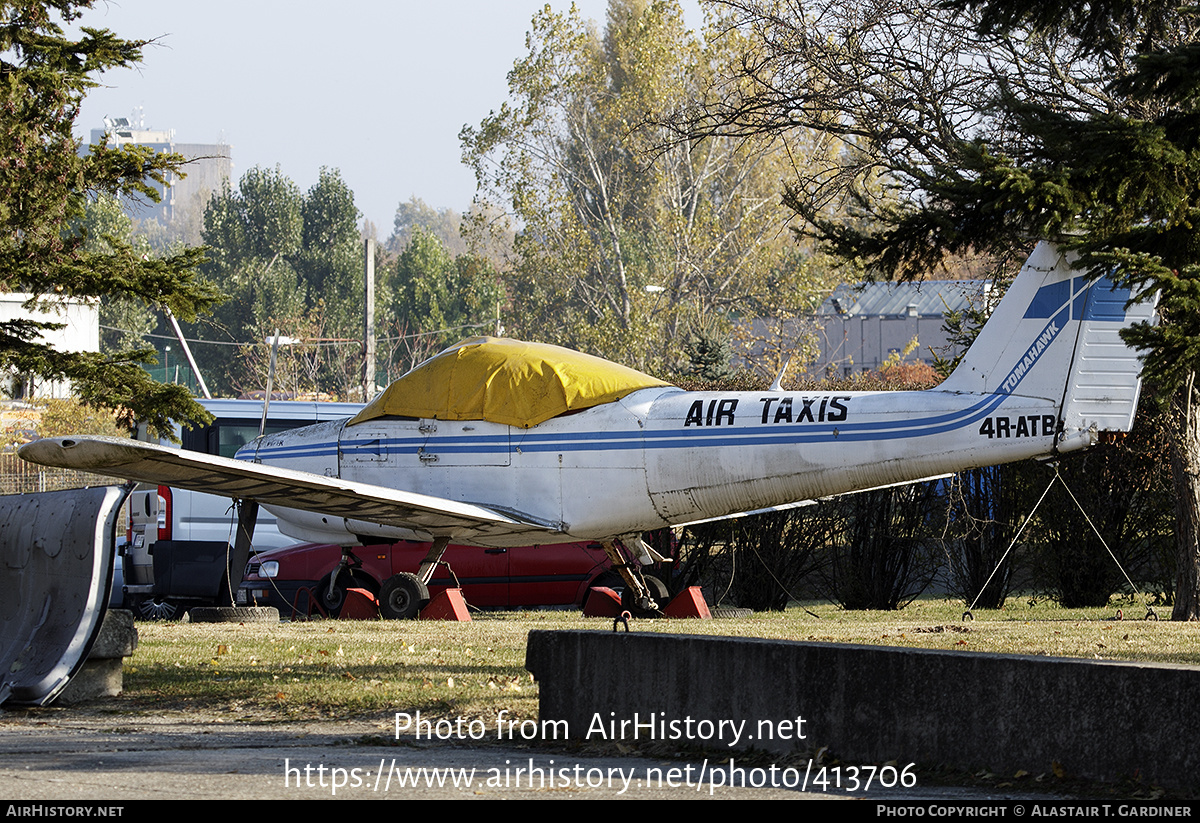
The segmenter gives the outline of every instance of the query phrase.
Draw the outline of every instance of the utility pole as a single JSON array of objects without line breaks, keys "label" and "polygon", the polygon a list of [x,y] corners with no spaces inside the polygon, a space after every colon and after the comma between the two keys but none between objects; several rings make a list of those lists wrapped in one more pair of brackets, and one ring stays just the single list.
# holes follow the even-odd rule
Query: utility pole
[{"label": "utility pole", "polygon": [[375,293],[374,250],[374,240],[368,237],[364,243],[364,269],[365,273],[364,294],[364,327],[363,350],[364,363],[363,370],[363,402],[369,402],[374,395],[376,383]]},{"label": "utility pole", "polygon": [[[196,379],[204,399],[212,399],[211,395],[178,322],[169,308],[163,306],[163,311],[171,326]],[[164,382],[166,382],[166,371],[164,367]]]}]

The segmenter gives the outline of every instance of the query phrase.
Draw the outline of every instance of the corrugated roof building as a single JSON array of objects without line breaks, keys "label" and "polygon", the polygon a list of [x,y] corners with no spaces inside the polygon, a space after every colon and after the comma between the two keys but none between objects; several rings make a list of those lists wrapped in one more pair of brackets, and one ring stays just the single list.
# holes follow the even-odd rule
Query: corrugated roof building
[{"label": "corrugated roof building", "polygon": [[873,282],[839,285],[812,315],[783,322],[769,319],[755,319],[748,339],[755,341],[744,359],[754,362],[772,359],[764,354],[767,349],[790,354],[816,349],[816,356],[804,367],[812,377],[843,375],[876,370],[894,353],[901,353],[915,337],[919,348],[904,358],[905,362],[934,363],[934,350],[944,357],[954,354],[944,328],[944,318],[947,311],[960,311],[991,299],[991,280],[927,280],[919,283]]},{"label": "corrugated roof building", "polygon": [[963,280],[941,281],[930,280],[919,282],[871,282],[854,285],[843,284],[822,304],[814,320],[820,342],[820,356],[808,367],[811,374],[849,374],[877,369],[891,354],[902,352],[915,337],[920,347],[904,360],[934,363],[934,350],[944,357],[949,353],[950,342],[943,327],[946,311],[960,311],[989,300],[992,282],[984,280]]}]

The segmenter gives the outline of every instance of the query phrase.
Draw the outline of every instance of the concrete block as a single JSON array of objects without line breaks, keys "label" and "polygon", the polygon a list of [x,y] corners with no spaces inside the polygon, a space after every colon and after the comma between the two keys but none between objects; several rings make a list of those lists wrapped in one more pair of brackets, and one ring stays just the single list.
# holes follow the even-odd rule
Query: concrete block
[{"label": "concrete block", "polygon": [[98,636],[83,666],[70,680],[65,688],[55,699],[56,704],[68,705],[98,698],[119,695],[123,689],[123,660],[136,650],[138,641],[137,629],[132,613],[127,610],[106,610]]},{"label": "concrete block", "polygon": [[742,736],[701,739],[700,728],[669,743],[729,752],[751,748],[780,753],[811,753],[824,746],[845,761],[863,763],[899,762],[972,771],[1048,773],[1057,765],[1068,775],[1106,782],[1128,778],[1183,791],[1200,790],[1200,749],[1191,740],[1192,729],[1200,728],[1200,668],[1185,666],[719,637],[599,631],[530,632],[526,666],[539,682],[540,721],[565,721],[574,740],[607,739],[587,732],[599,722],[608,730],[615,720],[624,740],[655,742],[645,725],[639,735],[635,723],[694,720],[742,728]]},{"label": "concrete block", "polygon": [[124,658],[132,655],[137,647],[138,635],[133,613],[127,610],[109,609],[105,613],[98,636],[88,656],[89,660],[99,659]]}]

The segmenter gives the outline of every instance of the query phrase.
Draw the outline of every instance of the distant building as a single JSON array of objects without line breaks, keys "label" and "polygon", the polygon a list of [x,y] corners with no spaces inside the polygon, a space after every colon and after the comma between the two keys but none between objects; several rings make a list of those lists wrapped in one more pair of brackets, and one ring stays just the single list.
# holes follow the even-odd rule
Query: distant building
[{"label": "distant building", "polygon": [[920,347],[905,358],[907,362],[934,363],[934,350],[944,357],[957,352],[949,352],[950,342],[943,327],[946,311],[961,311],[987,300],[992,285],[988,280],[955,280],[950,281],[894,282],[874,282],[839,286],[821,306],[813,319],[819,341],[820,355],[807,369],[813,375],[834,374],[848,375],[853,373],[875,370],[893,354],[902,352],[915,337]]},{"label": "distant building", "polygon": [[943,327],[946,311],[959,311],[986,300],[990,294],[991,282],[982,280],[955,280],[908,283],[878,282],[839,285],[813,315],[784,320],[761,318],[753,320],[746,338],[752,341],[742,359],[751,362],[770,362],[773,356],[785,356],[799,352],[816,353],[804,368],[812,377],[841,376],[876,370],[893,354],[902,353],[915,337],[919,348],[904,358],[905,362],[924,362],[933,366],[935,349],[943,358],[955,353],[949,350],[950,343]]},{"label": "distant building", "polygon": [[128,144],[148,146],[157,150],[180,154],[189,160],[184,169],[186,176],[169,175],[166,186],[150,183],[160,192],[160,203],[130,202],[125,203],[125,212],[137,220],[157,219],[164,227],[176,219],[177,211],[196,201],[205,203],[211,193],[219,191],[232,174],[231,147],[223,144],[180,143],[175,140],[174,130],[152,130],[131,122],[130,118],[104,118],[104,128],[92,130],[90,143],[114,146]]}]

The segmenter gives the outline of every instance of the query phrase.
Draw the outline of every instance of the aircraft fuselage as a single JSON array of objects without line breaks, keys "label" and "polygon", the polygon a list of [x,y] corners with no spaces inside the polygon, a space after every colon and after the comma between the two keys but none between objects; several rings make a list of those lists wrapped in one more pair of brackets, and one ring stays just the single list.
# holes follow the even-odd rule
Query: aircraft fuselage
[{"label": "aircraft fuselage", "polygon": [[[637,391],[622,400],[523,428],[487,422],[384,418],[350,426],[334,421],[262,440],[252,458],[249,446],[238,457],[373,485],[398,487],[422,494],[482,505],[547,525],[564,540],[596,539],[830,495],[1051,453],[1058,428],[1058,406],[1051,400],[1010,395],[945,392],[686,392],[670,387]],[[283,530],[305,538],[344,542],[357,536],[398,538],[422,535],[407,530],[272,507]],[[496,536],[472,540],[487,545],[514,545],[529,538]]]}]

